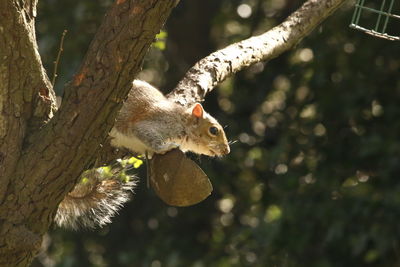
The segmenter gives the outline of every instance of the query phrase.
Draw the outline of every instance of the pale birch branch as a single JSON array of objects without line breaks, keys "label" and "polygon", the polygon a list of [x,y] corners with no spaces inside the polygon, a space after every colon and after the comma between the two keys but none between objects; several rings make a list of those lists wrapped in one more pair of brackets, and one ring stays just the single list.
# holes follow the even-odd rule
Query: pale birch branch
[{"label": "pale birch branch", "polygon": [[344,3],[347,0],[308,0],[282,23],[261,35],[252,37],[229,46],[213,53],[197,62],[185,75],[168,97],[183,105],[187,105],[203,100],[206,94],[210,92],[214,87],[223,81],[229,76],[243,69],[261,61],[268,61],[278,56],[282,53],[292,48]]}]

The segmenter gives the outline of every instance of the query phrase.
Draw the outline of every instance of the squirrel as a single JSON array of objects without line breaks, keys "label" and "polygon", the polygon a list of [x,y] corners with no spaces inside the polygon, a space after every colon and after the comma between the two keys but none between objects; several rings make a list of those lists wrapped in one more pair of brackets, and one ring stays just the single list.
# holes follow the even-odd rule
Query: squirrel
[{"label": "squirrel", "polygon": [[162,154],[177,147],[184,152],[188,151],[209,156],[219,156],[227,154],[231,151],[222,126],[212,116],[205,112],[201,104],[197,103],[190,107],[186,108],[166,98],[159,90],[147,83],[139,80],[135,80],[127,99],[121,109],[114,126],[110,133],[111,141],[111,145],[117,147],[124,147],[136,153],[152,155],[153,153]]},{"label": "squirrel", "polygon": [[[184,152],[188,151],[209,156],[223,156],[230,152],[229,144],[222,126],[210,115],[205,111],[199,102],[189,107],[184,107],[168,99],[156,88],[141,80],[134,80],[128,96],[116,118],[114,126],[109,134],[111,146],[126,148],[132,152],[144,155],[150,158],[154,153],[163,154],[177,147]],[[129,193],[136,184],[135,180],[125,183],[114,177],[103,179],[93,171],[89,171],[86,176],[90,176],[91,183],[78,183],[60,204],[54,221],[60,226],[75,229],[81,227],[93,228],[109,223],[111,218],[117,213],[119,208],[129,199]]]}]

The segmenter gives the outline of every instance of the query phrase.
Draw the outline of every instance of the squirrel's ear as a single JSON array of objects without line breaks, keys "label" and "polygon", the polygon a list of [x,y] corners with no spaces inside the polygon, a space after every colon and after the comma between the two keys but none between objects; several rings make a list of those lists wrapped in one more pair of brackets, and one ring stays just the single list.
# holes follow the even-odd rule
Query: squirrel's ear
[{"label": "squirrel's ear", "polygon": [[202,118],[203,116],[203,111],[204,113],[202,105],[200,103],[196,103],[193,108],[192,111],[192,115],[193,115],[198,118]]}]

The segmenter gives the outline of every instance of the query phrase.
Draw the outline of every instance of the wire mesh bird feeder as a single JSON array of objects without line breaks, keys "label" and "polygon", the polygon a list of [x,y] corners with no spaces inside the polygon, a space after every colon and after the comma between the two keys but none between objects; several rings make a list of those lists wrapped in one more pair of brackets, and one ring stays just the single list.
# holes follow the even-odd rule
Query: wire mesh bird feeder
[{"label": "wire mesh bird feeder", "polygon": [[350,27],[364,32],[374,36],[391,40],[396,40],[400,41],[400,1],[396,0],[357,0]]}]

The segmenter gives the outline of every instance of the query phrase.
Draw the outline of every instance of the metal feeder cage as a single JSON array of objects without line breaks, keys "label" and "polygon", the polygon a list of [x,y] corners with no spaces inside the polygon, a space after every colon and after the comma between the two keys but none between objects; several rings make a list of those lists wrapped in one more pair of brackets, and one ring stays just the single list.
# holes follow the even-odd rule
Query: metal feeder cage
[{"label": "metal feeder cage", "polygon": [[374,36],[387,39],[400,41],[400,2],[397,0],[357,0],[350,27],[364,32]]}]

